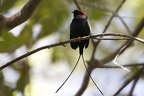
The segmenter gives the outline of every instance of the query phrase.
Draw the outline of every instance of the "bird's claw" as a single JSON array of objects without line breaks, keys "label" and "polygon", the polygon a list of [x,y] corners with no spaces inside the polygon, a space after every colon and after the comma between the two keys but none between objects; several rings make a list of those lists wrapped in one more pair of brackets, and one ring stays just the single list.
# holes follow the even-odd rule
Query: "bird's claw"
[{"label": "bird's claw", "polygon": [[80,42],[81,41],[81,37],[79,37],[76,39]]}]

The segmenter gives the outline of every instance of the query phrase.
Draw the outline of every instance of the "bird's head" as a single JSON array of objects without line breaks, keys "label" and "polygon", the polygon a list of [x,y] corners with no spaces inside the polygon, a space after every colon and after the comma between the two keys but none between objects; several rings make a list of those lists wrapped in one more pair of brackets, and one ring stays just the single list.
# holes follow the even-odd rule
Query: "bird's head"
[{"label": "bird's head", "polygon": [[75,16],[80,15],[84,15],[84,12],[83,11],[75,10],[72,12],[74,15]]}]

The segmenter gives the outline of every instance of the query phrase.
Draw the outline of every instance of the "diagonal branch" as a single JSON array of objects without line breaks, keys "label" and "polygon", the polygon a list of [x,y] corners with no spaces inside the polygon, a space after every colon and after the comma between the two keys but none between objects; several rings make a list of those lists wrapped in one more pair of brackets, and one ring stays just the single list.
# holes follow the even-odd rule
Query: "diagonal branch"
[{"label": "diagonal branch", "polygon": [[[133,40],[134,39],[130,39],[132,40],[126,42],[118,49],[114,52],[108,56],[104,58],[101,60],[102,64],[104,64],[112,60],[113,58],[114,60],[114,58],[117,54],[119,51],[119,49],[120,51],[122,47],[123,48],[127,43],[127,46],[119,53],[121,53],[128,47],[132,44]],[[143,17],[140,22],[139,22],[132,35],[133,38],[134,35],[134,37],[138,36],[139,32],[140,33],[144,26],[144,17]],[[129,44],[128,45],[128,43],[129,43]]]},{"label": "diagonal branch", "polygon": [[78,3],[77,0],[73,0],[75,4],[79,11],[80,9],[81,11],[81,8]]},{"label": "diagonal branch", "polygon": [[[105,66],[98,65],[94,65],[94,64],[91,66],[98,68],[103,68],[107,69],[114,68],[122,68],[118,66],[109,66],[103,65]],[[124,67],[135,67],[144,66],[144,63],[135,63],[133,64],[128,64],[122,66]]]},{"label": "diagonal branch", "polygon": [[136,76],[138,77],[134,78],[134,82],[130,91],[128,96],[132,96],[137,83],[138,83],[138,81],[140,78],[140,76]]},{"label": "diagonal branch", "polygon": [[[6,64],[4,64],[4,65],[0,67],[0,71],[8,66],[9,66],[14,63],[20,60],[33,54],[41,50],[54,47],[63,45],[71,42],[76,42],[80,40],[76,38],[69,40],[58,43],[53,44],[44,46],[36,49],[25,54],[11,61]],[[81,37],[81,40],[94,39],[95,38],[96,40],[96,37],[107,36],[115,36],[126,37],[127,38],[136,40],[142,43],[144,43],[144,40],[142,39],[130,36],[117,33],[105,33],[101,34],[93,35]]]},{"label": "diagonal branch", "polygon": [[144,67],[141,68],[136,72],[133,74],[134,75],[125,81],[125,82],[121,87],[114,95],[115,96],[116,96],[121,92],[123,88],[127,86],[133,79],[137,78],[143,73]]},{"label": "diagonal branch", "polygon": [[112,20],[118,12],[119,10],[125,2],[127,0],[123,0],[120,4],[116,10],[112,15],[107,24],[104,30],[103,29],[103,33],[105,33],[110,24]]},{"label": "diagonal branch", "polygon": [[22,9],[18,12],[11,16],[6,16],[0,15],[0,28],[5,28],[10,30],[11,29],[21,24],[27,20],[31,17],[35,10],[42,0],[29,0]]},{"label": "diagonal branch", "polygon": [[[94,4],[89,4],[82,2],[80,2],[80,4],[94,8],[98,9],[99,10],[108,12],[114,14],[114,11],[111,10],[107,8],[102,8],[104,7],[97,6]],[[118,17],[119,19],[126,29],[129,35],[131,32],[131,31],[121,16],[119,16],[118,12],[117,14],[116,12],[114,17]]]},{"label": "diagonal branch", "polygon": [[[110,18],[104,29],[102,33],[105,33],[109,26],[111,22],[115,16],[118,12],[119,10],[125,2],[127,0],[123,0],[120,4],[116,10],[115,12],[114,10],[114,12]],[[96,44],[97,47],[100,42],[100,39]]]},{"label": "diagonal branch", "polygon": [[[91,65],[95,65],[94,64],[96,65],[100,65],[101,66],[114,59],[114,58],[117,54],[122,47],[123,49],[123,45],[124,47],[126,43],[127,45],[127,42],[129,42],[130,45],[133,41],[133,39],[129,40],[131,41],[128,41],[119,48],[119,49],[114,52],[108,56],[104,58],[101,60],[99,60],[99,61],[93,58],[92,60],[91,58],[89,62],[88,60],[88,66],[91,66],[91,67],[88,67],[88,69],[90,72],[94,70],[92,69],[98,68],[95,66],[95,67]],[[139,34],[142,29],[144,25],[144,17],[143,17],[135,29],[133,34],[131,34],[133,35],[129,37],[133,37],[134,36],[135,37]],[[84,84],[86,86],[88,86],[89,78],[87,74],[86,73],[82,84],[82,85],[79,90],[78,92],[81,92],[81,95],[85,90],[87,88],[83,88]],[[94,68],[91,68],[92,66]],[[102,33],[105,34],[107,33]],[[126,49],[122,50],[123,51]],[[102,37],[101,35],[100,37]]]}]

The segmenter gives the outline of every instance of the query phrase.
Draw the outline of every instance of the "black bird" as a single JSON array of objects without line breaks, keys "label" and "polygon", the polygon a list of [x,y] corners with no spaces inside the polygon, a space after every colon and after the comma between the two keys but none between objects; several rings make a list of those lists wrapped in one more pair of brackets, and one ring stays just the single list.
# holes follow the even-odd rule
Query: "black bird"
[{"label": "black bird", "polygon": [[[70,39],[77,38],[90,35],[90,30],[91,32],[90,27],[87,16],[84,14],[84,12],[76,10],[75,10],[72,12],[74,17],[70,26]],[[71,42],[70,44],[72,49],[77,49],[79,46],[79,52],[81,56],[83,53],[83,49],[84,47],[87,48],[89,44],[89,40],[90,39],[76,42]]]},{"label": "black bird", "polygon": [[[77,38],[79,39],[79,37],[87,36],[90,35],[91,29],[90,31],[90,27],[87,16],[84,14],[84,12],[76,10],[75,10],[71,13],[73,13],[74,17],[70,26],[70,39]],[[79,46],[79,52],[80,54],[78,59],[73,69],[69,75],[66,79],[58,89],[56,92],[57,93],[62,87],[66,82],[72,74],[76,67],[79,61],[81,56],[82,56],[83,62],[90,77],[95,85],[101,93],[103,96],[103,93],[102,92],[92,78],[90,74],[88,69],[87,69],[83,55],[83,51],[84,47],[87,48],[89,44],[89,39],[87,40],[82,40],[82,41],[80,40],[76,42],[71,42],[70,44],[72,49],[77,49]]]}]

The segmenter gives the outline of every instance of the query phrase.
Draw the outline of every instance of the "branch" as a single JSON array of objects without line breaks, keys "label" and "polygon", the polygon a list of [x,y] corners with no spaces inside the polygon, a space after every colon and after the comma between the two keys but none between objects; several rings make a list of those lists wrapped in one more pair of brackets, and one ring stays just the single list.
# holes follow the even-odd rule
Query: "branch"
[{"label": "branch", "polygon": [[21,10],[15,14],[11,16],[4,16],[0,15],[0,28],[12,29],[13,28],[19,25],[27,20],[31,17],[35,10],[42,0],[29,0]]},{"label": "branch", "polygon": [[[127,44],[127,45],[122,51],[122,52],[133,42],[134,38],[136,38],[136,37],[141,31],[144,25],[144,17],[143,17],[135,29],[133,34],[131,35],[133,36],[129,36],[133,38],[133,39],[129,40],[124,44],[117,50],[105,58],[103,58],[103,59],[99,61],[94,58],[94,52],[93,55],[90,60],[90,61],[87,62],[89,63],[88,66],[91,66],[92,64],[101,65],[101,66],[105,64],[113,59],[114,59],[114,58],[117,54],[119,51],[120,49],[121,51],[121,47],[122,49],[124,45],[125,46]],[[88,84],[89,80],[89,78],[87,74],[85,74],[84,82],[83,82],[81,87],[80,88],[78,92],[81,92],[82,94],[82,90],[84,93],[85,89],[83,87],[83,85]],[[89,69],[87,70],[91,71],[96,68],[98,67],[94,67],[93,69]],[[97,48],[96,47],[98,43],[93,47]],[[104,34],[106,34],[105,32]],[[102,37],[101,35],[100,37]],[[128,43],[130,44],[128,44],[126,43]],[[95,48],[94,50],[96,50]],[[108,37],[108,34],[107,35]]]},{"label": "branch", "polygon": [[137,78],[134,78],[134,82],[130,91],[128,96],[133,96],[133,93],[137,83],[140,77],[141,76],[137,76]]},{"label": "branch", "polygon": [[[36,49],[25,54],[11,61],[6,64],[4,64],[4,65],[0,67],[0,71],[8,66],[9,66],[14,63],[20,60],[33,54],[41,50],[45,49],[49,48],[48,49],[53,47],[60,46],[62,45],[63,47],[65,43],[66,44],[72,42],[76,42],[80,40],[76,38],[73,39],[69,40],[58,43],[53,44],[44,46]],[[96,40],[96,37],[109,36],[115,36],[126,37],[127,38],[136,40],[142,43],[144,43],[144,40],[139,38],[130,36],[117,33],[105,33],[101,34],[93,35],[81,37],[80,41],[81,40],[94,39],[95,38]]]},{"label": "branch", "polygon": [[102,11],[105,11],[116,15],[113,17],[118,17],[126,29],[129,35],[131,32],[131,31],[121,16],[120,17],[118,13],[113,13],[115,12],[109,9],[105,8],[104,8],[100,6],[98,6],[94,4],[89,4],[82,2],[80,2],[80,4],[90,7],[92,7]]},{"label": "branch", "polygon": [[77,0],[73,0],[75,4],[79,11],[80,9],[81,11],[81,8],[78,3]]},{"label": "branch", "polygon": [[[105,33],[109,26],[113,18],[115,17],[119,10],[122,6],[126,0],[123,0],[120,4],[116,10],[115,12],[114,10],[114,12],[110,18],[104,29],[102,33]],[[100,39],[97,43],[96,41],[96,45],[97,47],[100,42]]]},{"label": "branch", "polygon": [[[104,66],[92,64],[93,67],[96,68],[94,67],[99,68],[107,68],[105,69],[114,68],[122,68],[118,66],[108,66],[104,65]],[[135,67],[144,66],[144,63],[137,63],[135,64],[131,64],[121,65],[124,67]]]},{"label": "branch", "polygon": [[[122,47],[123,48],[127,43],[127,45],[121,52],[121,53],[124,52],[125,49],[131,45],[134,39],[131,40],[126,42],[118,49],[114,52],[108,56],[104,58],[101,60],[100,60],[102,64],[104,64],[112,60],[113,58],[114,60],[114,58],[117,54],[119,51],[119,49],[120,51]],[[135,37],[136,39],[136,36],[140,33],[144,26],[144,16],[138,24],[133,33],[131,37]],[[129,43],[129,44],[128,45],[128,43]]]},{"label": "branch", "polygon": [[133,76],[126,80],[124,84],[123,83],[123,87],[122,85],[121,88],[113,95],[116,96],[120,93],[122,89],[128,85],[133,79],[137,78],[143,73],[144,67],[140,68],[137,72],[135,72]]},{"label": "branch", "polygon": [[120,4],[116,10],[116,12],[115,10],[108,22],[104,30],[103,29],[103,33],[105,33],[110,24],[112,20],[118,12],[119,10],[125,2],[127,0],[123,0]]}]

